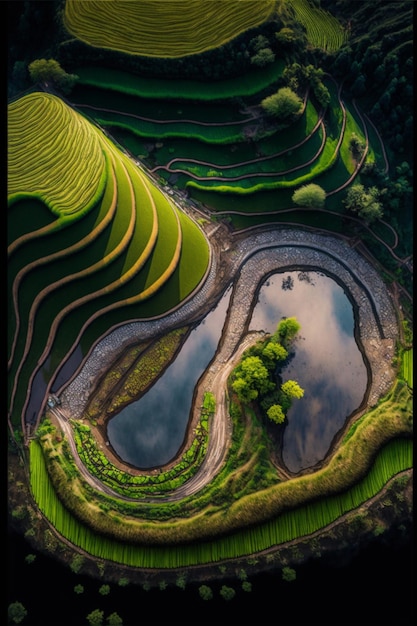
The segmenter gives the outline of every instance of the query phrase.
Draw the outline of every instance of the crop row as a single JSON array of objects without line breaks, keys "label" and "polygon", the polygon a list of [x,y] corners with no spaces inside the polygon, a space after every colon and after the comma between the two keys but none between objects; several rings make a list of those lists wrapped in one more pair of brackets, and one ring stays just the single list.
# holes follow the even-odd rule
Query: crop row
[{"label": "crop row", "polygon": [[[128,542],[122,543],[94,532],[71,515],[58,498],[46,471],[45,464],[40,446],[35,442],[31,443],[30,459],[31,465],[31,482],[35,500],[42,511],[59,532],[68,540],[95,556],[131,566],[143,568],[171,568],[217,562],[229,558],[234,558],[252,554],[310,534],[325,527],[345,513],[354,509],[379,492],[391,477],[412,466],[412,440],[396,439],[379,452],[366,477],[345,492],[305,504],[294,510],[284,512],[265,523],[213,540],[206,541],[202,543],[184,544],[180,550],[175,546],[165,545],[163,548],[149,545],[134,545]],[[110,513],[104,509],[95,513],[97,517],[105,519]],[[171,532],[175,537],[175,523]]]},{"label": "crop row", "polygon": [[[54,137],[54,153],[68,154],[68,164],[79,163],[80,172],[73,166],[68,175],[65,159],[52,167],[54,185],[69,199],[82,192],[90,179],[85,177],[85,171],[97,172],[103,163],[105,185],[98,200],[90,210],[96,219],[94,227],[77,240],[77,233],[82,234],[82,222],[65,215],[67,228],[55,230],[53,222],[42,230],[42,246],[37,245],[40,232],[21,235],[20,240],[26,243],[25,254],[12,254],[9,270],[11,329],[9,351],[9,409],[16,415],[22,413],[23,420],[30,400],[31,387],[51,353],[57,368],[61,358],[70,354],[87,328],[99,318],[150,299],[166,285],[176,271],[188,276],[182,283],[182,293],[174,292],[175,304],[197,285],[206,271],[208,260],[208,247],[197,226],[188,224],[188,218],[181,216],[172,204],[131,160],[85,119],[54,96],[35,94],[36,104],[44,103],[42,119],[33,117],[32,98],[26,97],[23,104],[17,100],[13,123],[10,127],[12,170],[21,171],[30,180],[36,149],[37,125],[43,131],[48,124],[50,135]],[[19,119],[25,129],[29,116],[31,133],[27,135],[26,152],[32,158],[17,161],[14,153],[22,137],[19,128]],[[81,127],[85,133],[86,144],[98,146],[94,153],[84,153],[78,131]],[[196,255],[196,263],[185,266],[180,253],[191,248]],[[40,160],[39,176],[48,179],[51,171],[46,158]],[[74,142],[70,142],[71,130],[67,125],[75,123]],[[12,222],[16,205],[12,202],[9,211]],[[66,128],[66,132],[55,132],[55,126]],[[93,162],[96,151],[99,156],[96,169]],[[42,191],[36,196],[43,201]],[[49,116],[49,107],[54,113]],[[22,184],[22,194],[26,193]]]},{"label": "crop row", "polygon": [[413,389],[413,349],[410,349],[403,352],[401,369],[402,375],[410,388]]},{"label": "crop row", "polygon": [[239,0],[229,0],[225,2],[217,0],[172,0],[162,3],[157,0],[149,0],[145,2],[136,2],[108,0],[104,3],[99,0],[67,0],[65,4],[64,23],[69,32],[91,45],[101,48],[109,48],[129,53],[157,57],[178,57],[199,53],[222,45],[242,32],[259,25],[268,19],[275,6],[275,0],[247,0],[243,3]]},{"label": "crop row", "polygon": [[[11,201],[20,194],[31,194],[41,198],[56,215],[76,213],[97,200],[97,194],[103,174],[105,162],[98,135],[83,118],[68,107],[59,99],[51,95],[40,93],[32,93],[10,104],[8,114],[8,193]],[[72,184],[74,180],[78,181],[77,185]],[[44,176],[47,169],[48,175]]]},{"label": "crop row", "polygon": [[305,27],[308,41],[313,46],[331,52],[337,51],[347,39],[347,33],[335,17],[328,12],[315,6],[308,0],[292,0],[291,5],[294,10],[297,20]]}]

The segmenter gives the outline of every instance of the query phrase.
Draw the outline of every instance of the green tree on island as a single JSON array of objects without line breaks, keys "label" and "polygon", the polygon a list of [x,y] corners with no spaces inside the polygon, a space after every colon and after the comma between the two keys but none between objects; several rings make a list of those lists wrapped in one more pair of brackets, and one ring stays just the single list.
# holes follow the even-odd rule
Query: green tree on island
[{"label": "green tree on island", "polygon": [[278,325],[276,333],[274,335],[284,346],[288,346],[292,342],[299,330],[300,330],[301,326],[296,317],[289,317],[282,319]]},{"label": "green tree on island", "polygon": [[293,399],[303,398],[304,391],[295,380],[289,380],[281,384],[277,382],[277,371],[284,363],[288,356],[288,349],[300,328],[299,321],[295,317],[283,318],[278,325],[275,333],[244,352],[242,360],[233,371],[231,387],[243,404],[249,404],[257,400],[260,407],[271,421],[280,424],[284,422],[287,413],[292,404]]}]

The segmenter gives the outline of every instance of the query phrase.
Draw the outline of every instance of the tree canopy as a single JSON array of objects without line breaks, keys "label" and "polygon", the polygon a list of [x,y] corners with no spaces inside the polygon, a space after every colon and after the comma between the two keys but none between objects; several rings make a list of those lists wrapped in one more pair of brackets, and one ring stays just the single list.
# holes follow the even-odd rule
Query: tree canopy
[{"label": "tree canopy", "polygon": [[312,183],[301,186],[293,192],[292,198],[293,202],[299,206],[314,208],[321,208],[325,205],[326,193],[319,185]]},{"label": "tree canopy", "polygon": [[68,74],[55,59],[38,59],[29,64],[28,69],[31,80],[35,83],[50,82],[56,87],[61,90],[64,94],[68,94],[78,79],[78,76],[74,74]]},{"label": "tree canopy", "polygon": [[22,603],[18,602],[14,602],[8,605],[8,618],[10,623],[19,624],[24,620],[27,615],[27,611]]},{"label": "tree canopy", "polygon": [[276,334],[279,340],[284,346],[288,346],[294,338],[298,332],[300,330],[301,326],[296,317],[292,316],[292,317],[283,318],[279,323],[277,329]]},{"label": "tree canopy", "polygon": [[282,87],[274,94],[265,98],[261,102],[261,106],[267,114],[273,117],[278,118],[283,121],[290,122],[300,113],[303,107],[303,102],[295,92],[288,87]]},{"label": "tree canopy", "polygon": [[380,192],[376,187],[365,188],[364,184],[358,183],[351,186],[348,190],[344,203],[347,209],[357,213],[366,223],[370,223],[383,216],[383,211],[381,203],[379,200]]}]

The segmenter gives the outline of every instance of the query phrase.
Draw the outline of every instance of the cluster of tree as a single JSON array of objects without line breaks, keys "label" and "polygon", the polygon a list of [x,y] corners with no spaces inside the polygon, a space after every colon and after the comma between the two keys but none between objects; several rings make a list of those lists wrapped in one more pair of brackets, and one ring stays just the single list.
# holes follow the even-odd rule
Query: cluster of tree
[{"label": "cluster of tree", "polygon": [[356,213],[368,224],[383,216],[383,209],[380,200],[381,191],[376,187],[372,187],[366,188],[362,183],[356,183],[349,187],[345,200],[343,201],[346,208],[351,211]]},{"label": "cluster of tree", "polygon": [[325,109],[330,101],[330,92],[323,82],[324,70],[311,64],[305,65],[295,62],[286,66],[283,72],[283,79],[292,90],[299,94],[310,87],[318,103]]},{"label": "cluster of tree", "polygon": [[412,152],[412,143],[407,139],[412,135],[413,121],[413,2],[389,0],[378,4],[371,0],[364,0],[359,3],[350,3],[343,0],[323,0],[322,5],[344,23],[349,24],[350,34],[348,43],[341,48],[337,54],[326,59],[327,69],[339,80],[344,80],[344,88],[351,91],[352,96],[365,102],[371,118],[393,151],[408,158]]},{"label": "cluster of tree", "polygon": [[399,241],[395,251],[399,256],[404,257],[409,256],[412,252],[413,235],[412,237],[414,205],[413,200],[414,196],[413,177],[413,169],[407,161],[403,161],[392,169],[389,174],[378,168],[374,162],[366,163],[361,171],[361,180],[366,187],[376,187],[381,190],[380,195],[380,200],[383,205],[384,214],[399,235]]},{"label": "cluster of tree", "polygon": [[[87,621],[90,626],[102,626],[104,623],[104,611],[96,609],[87,615]],[[109,615],[106,619],[106,623],[110,626],[123,626],[123,621],[117,613],[113,611],[113,613]]]},{"label": "cluster of tree", "polygon": [[292,404],[293,399],[303,397],[304,391],[295,380],[282,381],[280,372],[289,354],[288,350],[300,328],[300,324],[295,317],[289,317],[280,321],[274,334],[259,342],[244,352],[242,359],[233,371],[231,387],[241,402],[248,405],[256,400],[269,419],[278,424],[284,422],[287,413]]},{"label": "cluster of tree", "polygon": [[[294,122],[303,110],[303,102],[302,97],[306,92],[307,89],[311,89],[317,101],[321,107],[326,108],[330,101],[330,92],[323,82],[324,72],[321,68],[317,68],[310,64],[306,65],[296,62],[286,66],[279,82],[283,85],[274,93],[266,97],[261,101],[260,105],[267,115],[280,120],[280,129]],[[259,65],[266,64],[269,53],[265,52],[268,50],[273,54],[269,48],[261,47],[260,51],[251,60]],[[258,37],[258,45],[262,47],[265,43],[260,42]]]},{"label": "cluster of tree", "polygon": [[34,60],[43,56],[49,58],[56,58],[58,42],[62,36],[62,31],[60,25],[60,17],[63,4],[62,0],[51,0],[47,2],[33,2],[21,0],[16,0],[7,3],[7,27],[8,47],[7,54],[8,96],[13,97],[18,93],[30,87],[30,78],[28,72],[28,65]]},{"label": "cluster of tree", "polygon": [[250,41],[250,45],[253,50],[253,54],[251,57],[251,63],[259,67],[263,67],[274,61],[276,56],[274,52],[270,46],[270,42],[265,36],[260,35]]},{"label": "cluster of tree", "polygon": [[66,95],[70,93],[73,87],[78,80],[78,76],[74,74],[68,74],[55,59],[38,59],[30,63],[28,69],[31,80],[35,83],[48,83],[61,92]]}]

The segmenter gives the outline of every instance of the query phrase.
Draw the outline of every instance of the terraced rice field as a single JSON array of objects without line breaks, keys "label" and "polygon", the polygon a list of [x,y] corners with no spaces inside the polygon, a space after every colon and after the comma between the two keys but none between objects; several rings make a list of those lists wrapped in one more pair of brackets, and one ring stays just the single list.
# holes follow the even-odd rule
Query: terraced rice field
[{"label": "terraced rice field", "polygon": [[134,2],[122,0],[67,0],[65,4],[64,21],[67,30],[73,35],[92,46],[122,51],[130,54],[157,57],[175,58],[199,53],[222,45],[248,29],[258,26],[270,17],[275,7],[276,0],[227,0],[209,0],[173,0],[162,2],[158,0],[150,0]]},{"label": "terraced rice field", "polygon": [[[213,121],[210,116],[210,107],[201,102],[197,106],[191,102],[172,103],[153,100],[155,117],[149,118],[149,101],[113,91],[111,97],[111,108],[102,107],[102,90],[92,85],[80,85],[73,96],[74,105],[108,129],[113,136],[136,156],[143,159],[149,169],[167,181],[187,190],[192,196],[208,192],[211,196],[209,205],[215,208],[222,203],[214,196],[235,194],[234,205],[244,196],[270,190],[275,191],[284,198],[278,203],[283,209],[292,206],[286,192],[308,182],[313,182],[320,176],[320,185],[330,194],[354,174],[355,167],[349,151],[349,142],[353,132],[366,143],[366,130],[362,121],[353,108],[348,108],[343,102],[339,87],[330,77],[324,80],[331,96],[331,102],[326,112],[322,111],[310,96],[306,97],[304,111],[300,119],[285,129],[277,131],[270,127],[265,133],[259,107],[248,109],[245,116],[237,109],[234,99],[224,100],[219,108],[223,111],[223,121]],[[252,204],[259,206],[255,197]],[[368,147],[368,154],[372,153],[372,147]]]},{"label": "terraced rice field", "polygon": [[327,11],[312,5],[308,0],[292,0],[291,5],[298,21],[303,25],[306,30],[306,35],[310,45],[330,52],[334,52],[338,50],[348,38],[348,34],[335,17]]},{"label": "terraced rice field", "polygon": [[[85,213],[97,200],[104,188],[105,159],[97,134],[93,132],[89,123],[60,100],[46,93],[34,93],[13,103],[8,110],[8,190],[9,202],[15,201],[24,196],[32,195],[41,199],[56,216],[75,215],[81,211]],[[47,123],[38,124],[47,109]],[[78,181],[77,185],[72,184],[73,177]],[[74,145],[78,145],[79,149],[75,152]],[[44,176],[47,168],[49,176]]]},{"label": "terraced rice field", "polygon": [[[8,366],[9,370],[9,410],[12,422],[38,413],[39,405],[31,396],[32,388],[50,385],[60,366],[82,342],[84,353],[103,330],[103,319],[108,326],[129,319],[159,315],[182,301],[201,283],[209,266],[209,249],[204,236],[196,224],[180,213],[146,175],[97,128],[54,96],[35,92],[10,105],[9,142],[10,149],[9,184],[10,204],[9,211],[10,231],[18,234],[9,244],[8,278],[9,324]],[[17,223],[30,211],[43,210],[45,204],[58,217],[36,230],[25,233]],[[27,201],[28,197],[38,199],[38,204]],[[96,320],[102,321],[94,331]],[[84,341],[88,329],[89,341]],[[153,299],[157,293],[157,305]]]}]

